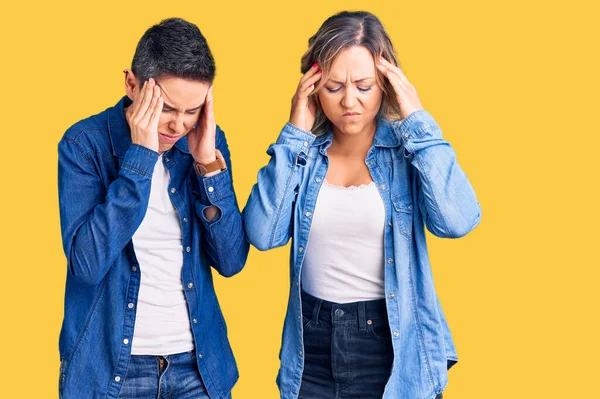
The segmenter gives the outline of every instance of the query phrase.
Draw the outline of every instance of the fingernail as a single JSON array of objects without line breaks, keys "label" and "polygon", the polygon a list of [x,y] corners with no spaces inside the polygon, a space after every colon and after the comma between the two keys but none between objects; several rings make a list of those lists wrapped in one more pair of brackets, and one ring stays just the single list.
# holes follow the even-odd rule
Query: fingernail
[{"label": "fingernail", "polygon": [[320,70],[316,72],[317,75],[322,74],[322,70]]},{"label": "fingernail", "polygon": [[317,64],[319,63],[315,62],[312,67],[313,68],[317,67],[319,65]]}]

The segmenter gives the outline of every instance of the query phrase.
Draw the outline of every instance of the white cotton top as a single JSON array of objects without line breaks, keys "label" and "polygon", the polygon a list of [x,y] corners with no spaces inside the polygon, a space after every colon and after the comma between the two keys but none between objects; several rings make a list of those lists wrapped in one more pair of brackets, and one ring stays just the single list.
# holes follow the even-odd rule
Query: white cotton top
[{"label": "white cotton top", "polygon": [[165,355],[186,352],[195,349],[181,277],[183,261],[182,232],[177,211],[172,204],[168,193],[170,178],[168,170],[164,167],[162,154],[156,163],[152,179],[148,208],[143,220],[133,237],[134,250],[140,266],[141,279],[132,347],[132,355]]},{"label": "white cotton top", "polygon": [[374,182],[360,186],[343,187],[332,185],[325,181],[321,187],[315,207],[302,269],[302,289],[309,294],[318,298],[337,303],[345,303],[385,298],[384,277],[384,250],[385,206]]}]

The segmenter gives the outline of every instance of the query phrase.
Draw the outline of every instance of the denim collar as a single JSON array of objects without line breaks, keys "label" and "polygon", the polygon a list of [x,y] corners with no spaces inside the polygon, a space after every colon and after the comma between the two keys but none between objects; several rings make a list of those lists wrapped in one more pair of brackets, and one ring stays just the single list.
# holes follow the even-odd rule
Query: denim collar
[{"label": "denim collar", "polygon": [[[108,126],[110,141],[114,157],[124,158],[126,152],[132,144],[131,135],[129,127],[125,117],[125,108],[132,104],[132,100],[125,95],[115,106],[109,109],[108,116]],[[187,141],[187,137],[183,137],[175,143],[174,147],[186,154],[190,154]]]},{"label": "denim collar", "polygon": [[[376,147],[397,147],[401,144],[389,120],[382,118],[377,118],[377,127],[373,145]],[[319,152],[324,153],[331,144],[332,142],[332,131],[331,125],[323,134],[317,137],[313,143],[313,146],[321,147]]]}]

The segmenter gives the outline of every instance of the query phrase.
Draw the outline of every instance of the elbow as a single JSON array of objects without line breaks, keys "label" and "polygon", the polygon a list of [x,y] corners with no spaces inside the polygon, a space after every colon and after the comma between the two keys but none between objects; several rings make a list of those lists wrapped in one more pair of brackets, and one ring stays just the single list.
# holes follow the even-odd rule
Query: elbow
[{"label": "elbow", "polygon": [[269,227],[273,223],[270,218],[268,212],[253,212],[249,210],[249,206],[247,205],[243,213],[244,227],[247,239],[250,244],[260,251],[264,251],[285,245],[289,240],[290,236],[288,231],[282,231],[285,226],[277,226],[277,221],[275,227]]},{"label": "elbow", "polygon": [[241,272],[243,269],[247,260],[249,249],[249,244],[245,239],[243,243],[240,247],[239,246],[237,255],[228,259],[225,259],[225,262],[221,262],[219,266],[215,268],[220,275],[227,278],[232,277]]},{"label": "elbow", "polygon": [[74,255],[69,262],[68,266],[69,274],[75,281],[84,286],[93,287],[98,286],[102,281],[105,275],[101,273],[96,269],[91,267],[86,262],[78,261]]},{"label": "elbow", "polygon": [[272,244],[271,235],[269,231],[263,227],[255,224],[248,216],[249,215],[244,211],[244,227],[247,239],[249,243],[256,248],[261,251],[265,251],[272,248]]},{"label": "elbow", "polygon": [[261,231],[261,229],[248,229],[247,227],[246,231],[248,240],[250,244],[260,251],[265,251],[274,248],[273,241],[269,232],[265,231]]},{"label": "elbow", "polygon": [[240,265],[230,265],[229,267],[221,268],[216,268],[219,274],[225,278],[229,278],[234,276],[239,273],[243,269],[244,265],[242,264]]},{"label": "elbow", "polygon": [[445,238],[462,238],[475,229],[481,220],[481,208],[479,204],[478,204],[469,215],[461,218],[459,222],[450,223],[448,227],[444,233],[438,236]]}]

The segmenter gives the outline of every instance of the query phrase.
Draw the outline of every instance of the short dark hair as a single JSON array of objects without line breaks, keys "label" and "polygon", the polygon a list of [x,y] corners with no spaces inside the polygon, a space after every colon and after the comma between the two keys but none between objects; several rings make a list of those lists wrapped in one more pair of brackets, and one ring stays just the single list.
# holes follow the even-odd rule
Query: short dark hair
[{"label": "short dark hair", "polygon": [[150,78],[157,78],[169,76],[205,82],[212,84],[216,70],[214,60],[205,38],[196,25],[179,18],[168,18],[149,28],[144,34],[138,43],[133,59],[131,68],[141,85]]}]

